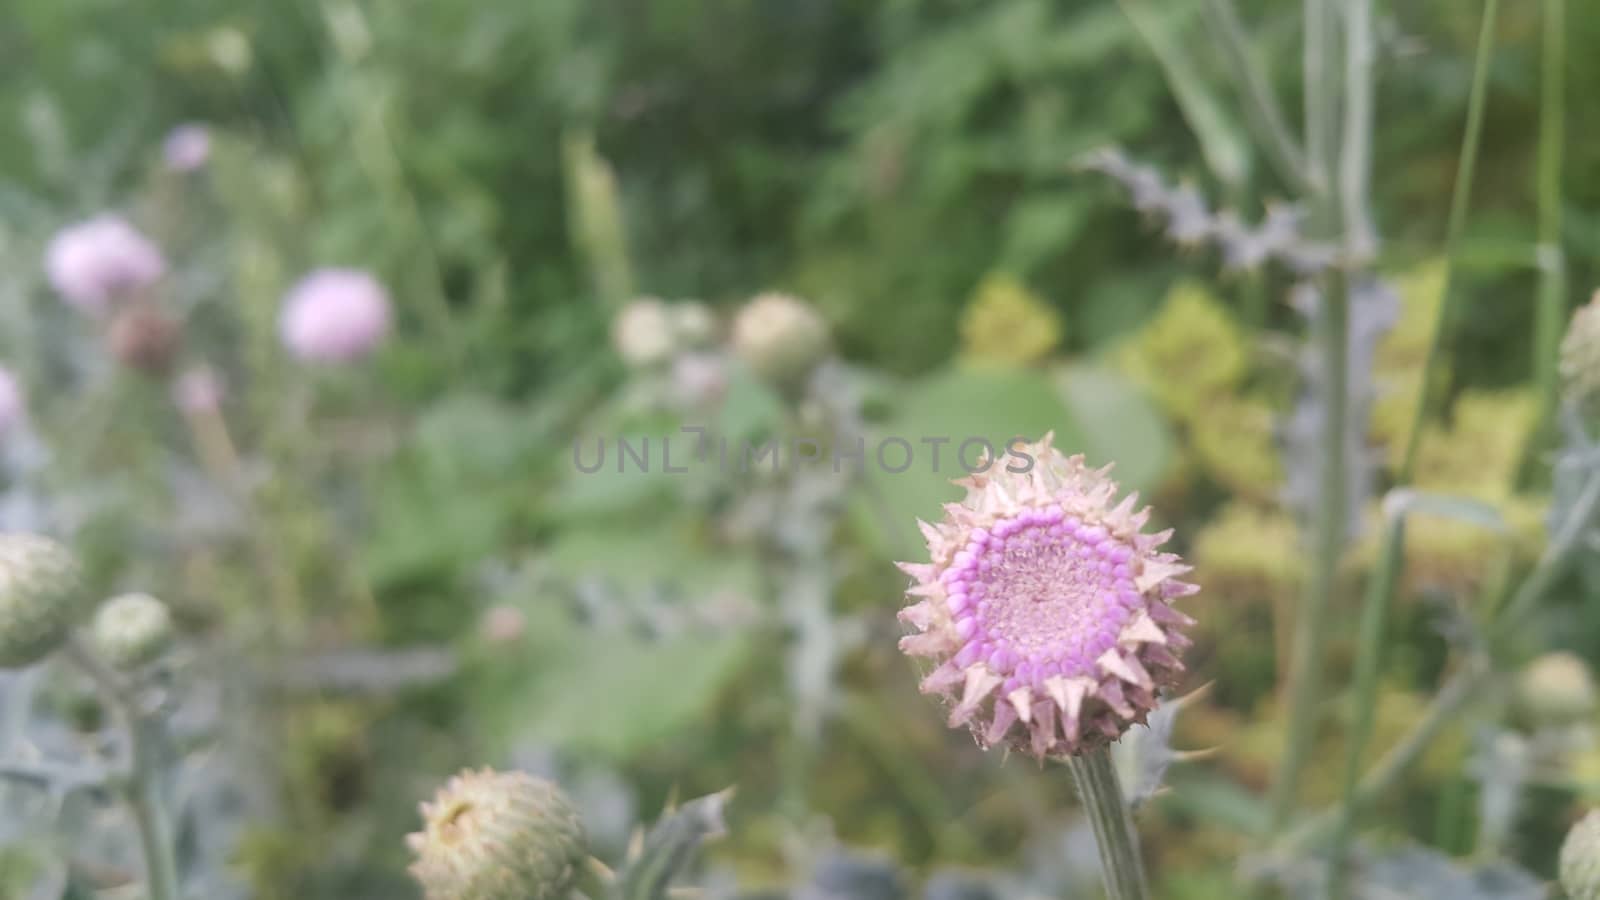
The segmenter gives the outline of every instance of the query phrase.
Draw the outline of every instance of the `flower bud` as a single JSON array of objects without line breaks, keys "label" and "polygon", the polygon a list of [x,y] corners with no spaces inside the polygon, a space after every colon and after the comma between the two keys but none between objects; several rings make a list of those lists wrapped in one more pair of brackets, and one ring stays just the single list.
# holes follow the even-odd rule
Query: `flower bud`
[{"label": "flower bud", "polygon": [[431,801],[421,804],[425,830],[408,836],[408,843],[417,858],[410,869],[429,900],[558,900],[567,896],[587,855],[585,832],[574,808],[556,785],[520,772],[500,773],[486,768],[480,771],[466,771],[452,778]]},{"label": "flower bud", "polygon": [[1600,291],[1596,291],[1590,302],[1575,311],[1560,347],[1559,369],[1566,398],[1584,412],[1592,414],[1600,410]]},{"label": "flower bud", "polygon": [[37,662],[61,646],[81,613],[81,585],[78,565],[68,549],[52,539],[32,534],[0,534],[0,668],[21,668]]},{"label": "flower bud", "polygon": [[390,300],[383,286],[368,272],[353,269],[327,268],[314,271],[294,286],[285,299],[280,324],[281,337],[292,354],[306,362],[329,363],[353,362],[371,353],[387,336],[391,323]]},{"label": "flower bud", "polygon": [[167,649],[172,639],[172,626],[170,612],[164,603],[152,596],[142,593],[129,593],[112,598],[97,613],[92,626],[92,641],[101,654],[112,666],[121,669],[133,669],[154,661]]},{"label": "flower bud", "polygon": [[1591,810],[1570,830],[1562,846],[1559,857],[1559,874],[1561,884],[1570,900],[1600,900],[1600,810]]},{"label": "flower bud", "polygon": [[112,356],[129,369],[153,376],[163,376],[170,371],[182,341],[181,325],[152,304],[137,303],[126,306],[117,312],[107,335],[107,345]]},{"label": "flower bud", "polygon": [[1581,657],[1569,652],[1559,651],[1544,654],[1529,663],[1517,679],[1516,692],[1518,707],[1532,725],[1564,725],[1583,720],[1594,714],[1597,703],[1596,688],[1587,665]]},{"label": "flower bud", "polygon": [[675,326],[674,317],[662,299],[651,297],[643,297],[631,301],[618,312],[612,322],[611,336],[614,347],[627,365],[637,368],[649,368],[665,363],[676,351]]},{"label": "flower bud", "polygon": [[758,375],[777,384],[790,385],[800,382],[828,355],[830,347],[828,326],[810,305],[792,295],[770,292],[755,297],[738,313],[733,326],[733,342],[736,353]]}]

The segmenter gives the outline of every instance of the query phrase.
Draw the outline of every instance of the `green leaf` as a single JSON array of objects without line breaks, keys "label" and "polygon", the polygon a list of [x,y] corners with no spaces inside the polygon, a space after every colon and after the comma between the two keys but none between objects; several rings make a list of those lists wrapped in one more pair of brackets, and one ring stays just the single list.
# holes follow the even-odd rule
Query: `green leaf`
[{"label": "green leaf", "polygon": [[665,814],[649,832],[637,857],[630,859],[620,876],[620,900],[664,900],[669,896],[672,881],[686,870],[704,841],[725,834],[723,811],[733,792],[729,789],[690,802]]},{"label": "green leaf", "polygon": [[1084,425],[1083,437],[1078,445],[1092,464],[1115,463],[1114,475],[1125,489],[1146,489],[1154,485],[1165,471],[1171,456],[1172,438],[1165,420],[1137,386],[1122,376],[1108,369],[1088,364],[1074,364],[1062,368],[1057,374],[1057,385],[1074,420]]}]

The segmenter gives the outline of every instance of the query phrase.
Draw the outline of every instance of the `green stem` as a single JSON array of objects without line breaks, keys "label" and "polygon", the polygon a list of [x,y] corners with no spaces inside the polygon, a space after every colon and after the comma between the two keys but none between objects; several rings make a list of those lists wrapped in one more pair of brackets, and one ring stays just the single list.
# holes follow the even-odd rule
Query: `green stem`
[{"label": "green stem", "polygon": [[1562,220],[1561,189],[1564,131],[1565,29],[1565,0],[1544,0],[1540,120],[1537,181],[1539,231],[1537,308],[1534,355],[1535,380],[1540,394],[1542,424],[1546,426],[1552,421],[1556,401],[1559,345],[1565,317],[1566,291],[1564,256],[1562,249]]},{"label": "green stem", "polygon": [[1341,888],[1348,848],[1359,812],[1358,785],[1361,762],[1372,734],[1376,707],[1379,669],[1386,620],[1402,558],[1404,542],[1404,512],[1396,511],[1389,516],[1378,566],[1369,582],[1362,615],[1351,705],[1355,716],[1348,739],[1341,808],[1330,857],[1332,897],[1342,896]]},{"label": "green stem", "polygon": [[1314,534],[1314,560],[1305,598],[1293,633],[1285,694],[1289,718],[1286,745],[1272,789],[1270,808],[1274,831],[1287,821],[1294,805],[1298,783],[1314,741],[1320,701],[1323,651],[1328,631],[1328,615],[1346,535],[1346,433],[1348,412],[1348,301],[1344,273],[1333,272],[1322,300],[1318,330],[1325,394],[1321,399],[1323,418],[1321,429],[1323,450]]},{"label": "green stem", "polygon": [[1136,834],[1108,748],[1102,747],[1067,760],[1095,836],[1108,900],[1147,900],[1149,895]]},{"label": "green stem", "polygon": [[93,681],[104,702],[111,708],[127,729],[132,749],[132,768],[124,795],[134,816],[145,863],[149,900],[181,900],[174,849],[175,844],[161,788],[163,751],[166,741],[160,722],[142,711],[137,697],[128,686],[81,642],[74,640],[67,645],[66,653]]},{"label": "green stem", "polygon": [[1445,266],[1441,295],[1401,464],[1397,476],[1397,484],[1410,484],[1423,425],[1431,400],[1433,383],[1436,379],[1446,328],[1451,320],[1452,297],[1451,282],[1455,266],[1455,257],[1469,207],[1486,103],[1489,63],[1493,53],[1499,0],[1485,0],[1477,46],[1465,128],[1459,158],[1459,166],[1446,227]]}]

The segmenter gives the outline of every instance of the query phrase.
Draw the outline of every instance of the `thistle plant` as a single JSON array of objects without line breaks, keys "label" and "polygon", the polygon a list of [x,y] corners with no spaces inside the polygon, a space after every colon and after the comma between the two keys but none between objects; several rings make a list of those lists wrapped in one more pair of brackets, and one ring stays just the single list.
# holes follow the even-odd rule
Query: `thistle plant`
[{"label": "thistle plant", "polygon": [[1179,655],[1190,643],[1182,630],[1195,622],[1170,604],[1199,590],[1179,577],[1189,570],[1176,555],[1159,551],[1172,532],[1144,533],[1151,510],[1136,508],[1136,494],[1113,504],[1119,489],[1104,469],[1089,470],[1081,456],[1064,457],[1049,435],[1021,449],[1032,465],[985,469],[958,483],[967,489],[965,500],[947,505],[944,521],[923,527],[931,562],[899,564],[915,580],[900,618],[919,632],[901,640],[902,651],[934,662],[920,688],[950,705],[949,725],[969,728],[981,747],[1006,745],[1041,759],[1068,761],[1099,839],[1108,892],[1117,900],[1147,895],[1137,842],[1106,747],[1156,708],[1159,690],[1176,684],[1184,668]]}]

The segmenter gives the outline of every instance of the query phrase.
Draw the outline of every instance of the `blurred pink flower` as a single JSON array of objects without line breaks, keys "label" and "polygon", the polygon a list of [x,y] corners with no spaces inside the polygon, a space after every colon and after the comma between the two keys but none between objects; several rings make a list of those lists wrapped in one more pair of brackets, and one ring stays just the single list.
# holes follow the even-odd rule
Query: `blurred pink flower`
[{"label": "blurred pink flower", "polygon": [[26,403],[20,384],[14,375],[7,369],[0,367],[0,436],[12,433],[26,418]]},{"label": "blurred pink flower", "polygon": [[1087,469],[1081,456],[1064,457],[1047,436],[960,482],[969,491],[963,502],[946,504],[947,517],[938,525],[922,524],[932,562],[899,564],[915,580],[900,618],[918,631],[900,641],[903,652],[934,660],[920,688],[950,703],[950,727],[968,727],[982,746],[1006,744],[1040,758],[1076,755],[1114,740],[1156,707],[1158,690],[1175,684],[1184,668],[1178,656],[1190,643],[1181,630],[1194,621],[1170,605],[1198,589],[1178,578],[1189,569],[1174,555],[1156,550],[1171,533],[1144,534],[1149,509],[1136,511],[1134,495],[1113,506],[1118,489],[1105,470]]},{"label": "blurred pink flower", "polygon": [[716,353],[688,353],[677,357],[673,362],[671,372],[672,388],[680,402],[692,406],[706,406],[715,404],[724,397],[728,384],[728,361]]},{"label": "blurred pink flower", "polygon": [[374,350],[386,337],[390,328],[390,301],[382,285],[370,274],[359,269],[326,268],[313,271],[294,286],[286,296],[280,322],[280,333],[287,347],[296,357],[309,362],[345,362],[357,360]]},{"label": "blurred pink flower", "polygon": [[202,168],[210,158],[211,140],[209,130],[203,125],[196,123],[185,123],[172,129],[165,138],[163,145],[163,159],[168,169],[181,173],[190,173]]},{"label": "blurred pink flower", "polygon": [[46,250],[45,267],[49,281],[66,302],[83,312],[98,315],[106,312],[115,301],[149,287],[165,274],[167,264],[158,248],[122,218],[113,214],[103,214],[86,221],[64,228],[53,237]]},{"label": "blurred pink flower", "polygon": [[174,401],[183,412],[190,414],[215,412],[220,406],[225,391],[220,379],[214,370],[207,366],[202,365],[189,369],[175,380],[172,390]]}]

